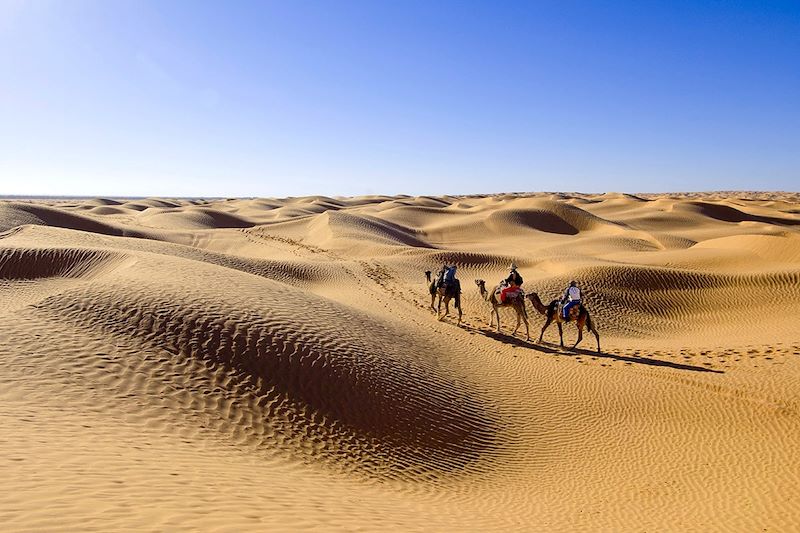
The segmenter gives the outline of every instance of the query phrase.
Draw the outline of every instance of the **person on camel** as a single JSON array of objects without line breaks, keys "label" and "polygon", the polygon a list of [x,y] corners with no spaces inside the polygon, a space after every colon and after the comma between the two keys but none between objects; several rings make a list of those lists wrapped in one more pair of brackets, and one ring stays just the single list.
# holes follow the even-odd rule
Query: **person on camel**
[{"label": "person on camel", "polygon": [[457,285],[457,279],[455,278],[457,269],[456,265],[448,267],[446,265],[443,277],[443,286],[447,287]]},{"label": "person on camel", "polygon": [[500,293],[500,303],[504,304],[509,297],[515,297],[519,294],[523,279],[517,270],[517,267],[515,263],[511,263],[509,276],[504,280],[505,288],[502,289]]},{"label": "person on camel", "polygon": [[437,276],[436,287],[439,288],[445,286],[445,276],[448,271],[449,267],[450,268],[447,264],[443,264],[440,270],[438,271]]},{"label": "person on camel", "polygon": [[576,281],[572,280],[566,290],[562,299],[562,304],[563,308],[562,315],[565,320],[569,320],[569,315],[570,309],[577,305],[580,305],[581,301],[581,291]]},{"label": "person on camel", "polygon": [[[461,290],[460,282],[456,277],[457,269],[457,265],[448,266],[445,263],[437,274],[437,277],[432,282],[430,270],[425,272],[427,281],[429,282],[429,292],[431,296],[431,307],[439,316],[439,321],[449,314],[449,301],[454,298],[456,308],[459,313],[459,324],[462,316],[461,300],[460,302]],[[441,305],[444,301],[445,307],[445,314],[441,316]],[[438,307],[434,307],[434,301],[437,296],[439,297],[439,303]]]}]

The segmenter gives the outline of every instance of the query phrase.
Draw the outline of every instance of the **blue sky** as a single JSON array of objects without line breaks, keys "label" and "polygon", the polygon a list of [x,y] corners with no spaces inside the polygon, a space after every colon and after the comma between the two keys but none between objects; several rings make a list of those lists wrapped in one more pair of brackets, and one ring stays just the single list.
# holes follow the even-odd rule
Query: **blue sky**
[{"label": "blue sky", "polygon": [[358,195],[379,193],[438,194],[552,190],[573,191],[800,190],[800,2],[566,1],[540,2],[287,1],[275,2],[0,0],[0,194],[218,196]]}]

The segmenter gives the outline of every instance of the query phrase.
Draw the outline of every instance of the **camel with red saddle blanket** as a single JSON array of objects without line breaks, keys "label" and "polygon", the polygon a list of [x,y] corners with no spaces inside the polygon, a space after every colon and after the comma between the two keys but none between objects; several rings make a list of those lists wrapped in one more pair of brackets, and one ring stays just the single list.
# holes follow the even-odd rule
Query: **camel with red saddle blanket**
[{"label": "camel with red saddle blanket", "polygon": [[508,294],[501,303],[499,295],[502,289],[501,285],[495,286],[491,292],[487,291],[484,280],[476,278],[475,282],[483,299],[490,303],[492,307],[489,326],[492,327],[495,317],[497,321],[497,332],[501,333],[498,308],[503,307],[511,307],[516,313],[517,319],[517,323],[512,333],[512,337],[519,328],[521,322],[524,322],[526,329],[526,340],[530,340],[529,329],[529,324],[522,290],[520,289],[512,294]]}]

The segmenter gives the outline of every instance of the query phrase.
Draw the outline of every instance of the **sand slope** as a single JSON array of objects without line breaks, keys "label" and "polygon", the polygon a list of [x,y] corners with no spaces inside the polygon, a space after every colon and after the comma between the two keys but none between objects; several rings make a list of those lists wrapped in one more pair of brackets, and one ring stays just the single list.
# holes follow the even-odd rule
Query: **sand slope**
[{"label": "sand slope", "polygon": [[[800,507],[800,202],[798,194],[730,193],[631,196],[611,193],[602,195],[553,194],[452,197],[390,197],[211,200],[149,199],[138,200],[0,201],[0,421],[4,430],[0,443],[0,518],[9,530],[300,530],[509,530],[661,531],[672,530],[796,530]],[[591,338],[574,350],[560,348],[555,325],[538,344],[510,334],[512,312],[501,310],[502,333],[488,327],[489,310],[472,280],[499,281],[512,260],[519,265],[527,289],[550,302],[571,279],[579,279],[603,344],[598,354]],[[434,319],[423,273],[444,263],[457,264],[463,289],[464,321]],[[528,305],[533,341],[545,320]],[[575,326],[565,326],[565,341],[575,342]]]}]

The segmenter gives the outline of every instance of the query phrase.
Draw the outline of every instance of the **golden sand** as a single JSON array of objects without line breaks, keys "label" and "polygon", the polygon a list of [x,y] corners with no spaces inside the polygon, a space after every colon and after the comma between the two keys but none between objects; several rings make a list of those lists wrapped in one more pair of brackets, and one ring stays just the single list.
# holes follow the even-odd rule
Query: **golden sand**
[{"label": "golden sand", "polygon": [[[3,530],[384,530],[790,531],[800,528],[800,199],[791,193],[722,193],[631,196],[550,194],[453,197],[394,197],[186,200],[1,201],[0,208],[0,518]],[[560,348],[555,325],[536,343],[545,318],[528,305],[532,341],[526,342],[523,328],[511,337],[514,313],[501,309],[501,334],[488,326],[490,307],[479,295],[474,279],[497,284],[513,260],[526,280],[523,287],[550,302],[575,278],[601,337],[602,354],[590,335],[574,350],[575,326],[564,325],[566,348]],[[424,272],[444,264],[456,264],[463,291],[464,322],[433,316]]]}]

